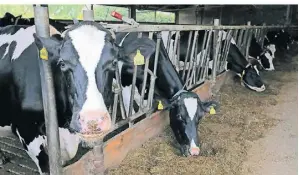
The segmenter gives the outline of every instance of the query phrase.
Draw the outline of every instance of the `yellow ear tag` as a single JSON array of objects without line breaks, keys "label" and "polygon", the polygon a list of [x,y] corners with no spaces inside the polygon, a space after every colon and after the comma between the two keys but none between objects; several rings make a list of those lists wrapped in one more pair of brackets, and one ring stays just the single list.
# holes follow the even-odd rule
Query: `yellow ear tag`
[{"label": "yellow ear tag", "polygon": [[45,47],[43,47],[40,51],[40,58],[44,60],[48,60],[48,53]]},{"label": "yellow ear tag", "polygon": [[140,50],[137,50],[137,52],[134,58],[134,65],[144,65],[145,64],[144,61],[144,57],[140,52]]},{"label": "yellow ear tag", "polygon": [[163,110],[164,108],[161,101],[159,101],[158,106],[158,110]]},{"label": "yellow ear tag", "polygon": [[212,115],[216,114],[216,112],[213,106],[210,108],[210,114]]}]

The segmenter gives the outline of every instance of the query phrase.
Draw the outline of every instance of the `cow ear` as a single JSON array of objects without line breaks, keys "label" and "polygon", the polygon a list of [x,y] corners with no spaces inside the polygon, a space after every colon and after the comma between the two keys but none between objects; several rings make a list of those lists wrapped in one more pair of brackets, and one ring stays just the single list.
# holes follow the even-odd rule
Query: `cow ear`
[{"label": "cow ear", "polygon": [[59,51],[61,46],[61,42],[54,38],[46,38],[38,36],[34,33],[33,36],[35,41],[36,47],[37,45],[38,50],[42,50],[42,48],[46,48],[46,49],[49,54],[49,59],[58,59],[59,57]]},{"label": "cow ear", "polygon": [[144,58],[148,58],[154,53],[156,44],[155,43],[154,41],[147,38],[139,38],[131,42],[129,46],[124,47],[119,51],[123,53],[120,53],[120,55],[126,56],[130,58],[130,62],[133,62],[134,58],[136,55],[137,54],[141,54]]}]

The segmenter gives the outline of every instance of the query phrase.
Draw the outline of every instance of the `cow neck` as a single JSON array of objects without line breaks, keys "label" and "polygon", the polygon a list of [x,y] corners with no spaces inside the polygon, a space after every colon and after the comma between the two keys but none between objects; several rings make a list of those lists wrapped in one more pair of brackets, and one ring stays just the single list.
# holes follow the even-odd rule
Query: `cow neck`
[{"label": "cow neck", "polygon": [[158,88],[165,94],[166,98],[171,99],[177,94],[180,93],[185,89],[183,83],[173,65],[170,60],[165,48],[164,45],[163,41],[161,39],[159,56],[158,63],[157,76],[156,83]]}]

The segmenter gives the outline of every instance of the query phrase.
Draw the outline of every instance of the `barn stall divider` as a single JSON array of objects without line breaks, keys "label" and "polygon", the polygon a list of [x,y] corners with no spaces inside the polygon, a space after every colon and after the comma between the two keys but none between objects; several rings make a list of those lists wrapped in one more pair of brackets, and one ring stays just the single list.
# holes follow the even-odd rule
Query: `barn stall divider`
[{"label": "barn stall divider", "polygon": [[[65,167],[61,170],[60,162],[58,134],[52,130],[58,130],[54,112],[48,113],[55,109],[55,103],[50,100],[54,97],[53,88],[50,82],[43,92],[46,107],[52,106],[52,110],[45,110],[45,117],[47,129],[47,137],[53,139],[48,139],[48,145],[54,149],[49,149],[51,174],[73,174],[100,174],[112,167],[118,166],[126,156],[128,152],[139,147],[146,141],[162,132],[169,123],[168,111],[154,111],[152,106],[153,100],[157,65],[159,57],[160,43],[163,39],[162,32],[169,33],[164,42],[170,59],[177,71],[183,70],[182,79],[188,89],[197,93],[203,101],[207,100],[214,95],[216,95],[218,90],[214,87],[220,87],[226,78],[225,61],[227,57],[231,39],[234,38],[242,53],[248,58],[248,53],[250,41],[252,34],[257,38],[258,42],[262,45],[267,30],[274,30],[284,28],[288,29],[289,26],[256,26],[251,26],[249,21],[247,25],[237,26],[221,26],[218,19],[214,19],[214,26],[186,25],[146,25],[106,24],[103,26],[114,32],[139,32],[141,37],[143,32],[149,32],[149,37],[151,40],[155,32],[157,35],[157,41],[154,67],[154,71],[148,70],[149,62],[149,58],[144,58],[141,64],[134,66],[134,71],[128,108],[124,105],[123,94],[120,76],[117,63],[115,74],[116,79],[113,86],[114,98],[114,103],[109,110],[112,115],[112,127],[109,132],[103,134],[95,138],[90,138],[95,142],[91,145],[83,145],[87,147],[91,146],[94,147],[75,162]],[[37,34],[46,37],[49,35],[46,30],[48,14],[47,6],[36,6],[35,11]],[[139,110],[133,113],[133,100],[135,100],[135,89],[137,70],[139,65],[144,65],[144,73],[141,94],[138,99],[140,105]],[[180,31],[185,31],[189,32],[188,39],[187,54],[183,62],[180,61]],[[84,20],[93,21],[92,5],[90,9],[84,12]],[[198,32],[204,30],[203,43],[201,47],[197,45],[198,36]],[[208,73],[209,65],[210,51],[212,51],[214,60],[212,65],[211,74]],[[147,101],[144,100],[147,79],[150,79],[150,84]],[[45,66],[40,69],[48,72],[45,81],[51,81],[50,72]],[[44,96],[44,91],[49,93]],[[45,79],[42,73],[41,79]],[[221,43],[223,37],[225,42]],[[44,60],[42,64],[46,64]]]}]

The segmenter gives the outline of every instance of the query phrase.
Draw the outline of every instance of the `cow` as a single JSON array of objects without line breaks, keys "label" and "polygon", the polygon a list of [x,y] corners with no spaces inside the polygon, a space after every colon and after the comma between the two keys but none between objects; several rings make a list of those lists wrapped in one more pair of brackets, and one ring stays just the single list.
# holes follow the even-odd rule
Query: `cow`
[{"label": "cow", "polygon": [[[200,151],[198,135],[197,131],[199,122],[205,113],[211,111],[209,110],[213,107],[217,108],[218,104],[217,102],[213,101],[202,102],[197,94],[191,91],[187,91],[174,67],[171,62],[165,49],[163,41],[161,40],[156,74],[157,78],[155,82],[155,94],[160,98],[165,100],[164,109],[169,109],[170,125],[177,141],[178,141],[182,155],[187,156],[198,156]],[[122,43],[123,48],[129,50],[132,46],[134,49],[134,44],[132,44],[138,37],[138,33],[133,32],[131,33],[120,33],[116,34],[116,43]],[[141,52],[144,56],[144,57],[149,59],[149,69],[153,71],[154,67],[155,48],[157,43],[157,36],[155,33],[153,36],[154,45],[149,47],[150,46],[144,44],[141,48]],[[127,82],[123,82],[121,83],[132,84],[133,68],[133,59],[128,59],[120,61],[122,65],[121,74],[126,74]],[[139,87],[143,81],[143,72],[144,66],[139,66],[137,76],[136,87]],[[142,35],[142,39],[148,38],[149,34],[145,31]],[[147,84],[149,88],[149,78]]]},{"label": "cow", "polygon": [[[266,88],[260,76],[260,73],[258,69],[259,63],[256,61],[248,62],[245,57],[240,51],[236,44],[235,40],[232,37],[231,40],[229,49],[227,59],[224,64],[224,68],[226,71],[230,70],[236,73],[241,79],[241,84],[246,87],[250,89],[255,91],[260,92],[264,91]],[[185,57],[187,53],[188,39],[188,31],[181,31],[180,34],[180,61],[184,61]],[[198,31],[198,37],[197,41],[198,47],[200,49],[203,42],[204,36],[205,31],[201,30],[202,31]],[[211,51],[209,61],[209,69],[213,69],[212,68],[213,62],[212,64],[213,54],[212,49],[210,49]],[[222,37],[222,43],[225,43],[224,39],[226,38],[226,33],[225,31],[221,31],[219,32],[223,32]],[[201,51],[197,56],[196,62],[199,62]],[[173,40],[175,36],[173,34],[172,38]]]},{"label": "cow", "polygon": [[[273,63],[273,59],[272,55],[274,55],[275,51],[271,50],[271,48],[272,46],[267,47],[269,48],[263,49],[262,48],[257,41],[254,35],[252,35],[250,44],[249,49],[249,57],[257,59],[260,63],[263,69],[270,71],[276,70],[275,69]],[[274,48],[275,50],[275,47]]]},{"label": "cow", "polygon": [[51,69],[53,73],[53,79],[60,139],[62,165],[75,156],[80,142],[83,141],[88,142],[86,138],[109,131],[111,127],[111,118],[106,107],[111,105],[113,97],[112,88],[112,77],[114,74],[114,63],[121,51],[118,48],[111,32],[95,22],[89,22],[85,21],[74,25],[68,30],[63,38],[55,37],[45,38],[37,36],[35,32],[35,26],[8,26],[0,29],[0,108],[3,113],[0,118],[0,129],[6,127],[11,127],[12,132],[18,137],[25,150],[37,166],[40,175],[49,173],[49,166],[47,150],[47,138],[45,133],[44,116],[44,110],[42,100],[42,91],[38,58],[38,54],[42,52],[41,58],[48,60]]},{"label": "cow", "polygon": [[[22,18],[22,15],[18,16],[15,16],[8,12],[6,12],[4,16],[0,20],[0,27],[4,27],[10,25],[35,25],[34,18]],[[56,21],[58,20],[49,19],[49,24],[52,26],[61,33],[65,31],[67,27],[67,25],[63,23]]]}]

